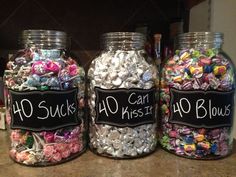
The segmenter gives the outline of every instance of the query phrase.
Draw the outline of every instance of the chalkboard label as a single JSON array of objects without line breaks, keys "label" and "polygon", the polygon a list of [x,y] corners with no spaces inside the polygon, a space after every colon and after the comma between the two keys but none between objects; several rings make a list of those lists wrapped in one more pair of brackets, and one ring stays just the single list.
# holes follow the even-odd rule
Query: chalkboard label
[{"label": "chalkboard label", "polygon": [[169,122],[178,124],[187,125],[198,128],[213,128],[227,126],[232,126],[233,113],[234,105],[234,91],[220,92],[222,91],[198,91],[200,90],[183,91],[172,88],[170,90],[171,97],[170,102],[170,117]]},{"label": "chalkboard label", "polygon": [[77,106],[78,108],[77,93],[78,91],[77,88],[64,91],[53,90],[47,91],[32,91],[22,92],[10,90],[9,91],[11,102],[11,129],[23,129],[35,131],[53,130],[56,129],[79,124]]},{"label": "chalkboard label", "polygon": [[95,87],[96,99],[96,107],[95,105],[96,113],[96,118],[95,120],[97,124],[106,124],[121,127],[132,127],[145,124],[154,123],[155,121],[155,88],[145,90],[143,89],[115,89],[111,90]]}]

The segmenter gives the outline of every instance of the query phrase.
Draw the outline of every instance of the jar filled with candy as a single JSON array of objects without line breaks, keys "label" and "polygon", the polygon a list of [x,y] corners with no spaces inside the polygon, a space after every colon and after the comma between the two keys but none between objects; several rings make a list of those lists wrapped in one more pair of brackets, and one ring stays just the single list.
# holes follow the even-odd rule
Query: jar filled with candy
[{"label": "jar filled with candy", "polygon": [[160,142],[163,148],[177,155],[190,158],[199,159],[215,159],[227,156],[231,153],[233,142],[233,124],[235,81],[235,68],[229,57],[222,51],[223,37],[223,33],[201,32],[192,32],[182,34],[178,36],[178,48],[175,52],[174,56],[168,59],[163,68],[161,81],[160,104],[162,116],[161,119],[161,129]]},{"label": "jar filled with candy", "polygon": [[75,60],[66,56],[65,52],[66,46],[66,33],[58,31],[40,30],[24,30],[20,37],[20,42],[22,47],[10,60],[7,64],[7,69],[4,76],[7,93],[8,109],[10,113],[10,126],[11,130],[10,135],[11,142],[10,153],[10,157],[15,161],[22,164],[33,166],[46,166],[64,162],[76,157],[82,153],[86,147],[86,129],[84,115],[84,97],[85,85],[84,78],[85,74],[83,68],[79,66]]},{"label": "jar filled with candy", "polygon": [[141,33],[123,32],[115,32],[113,33],[107,33],[102,36],[103,50],[99,56],[93,60],[88,71],[88,77],[89,83],[88,92],[89,98],[88,102],[90,110],[90,148],[96,153],[104,156],[116,158],[130,158],[142,156],[150,153],[154,151],[157,143],[156,126],[156,106],[155,96],[158,83],[157,70],[154,65],[153,65],[147,61],[147,56],[144,50],[144,37]]}]

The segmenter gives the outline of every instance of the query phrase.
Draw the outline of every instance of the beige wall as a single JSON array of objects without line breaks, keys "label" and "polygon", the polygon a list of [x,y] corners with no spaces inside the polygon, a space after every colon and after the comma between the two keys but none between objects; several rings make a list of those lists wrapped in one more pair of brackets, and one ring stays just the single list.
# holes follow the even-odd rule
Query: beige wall
[{"label": "beige wall", "polygon": [[[190,16],[189,30],[192,31],[206,31],[223,32],[224,34],[224,43],[223,48],[226,53],[230,56],[236,66],[236,9],[236,0],[210,0],[212,1],[206,0],[191,9]],[[236,114],[235,112],[234,119],[234,138],[236,138]],[[236,109],[236,105],[235,103],[235,108],[233,109]]]},{"label": "beige wall", "polygon": [[209,23],[210,25],[209,18],[210,14],[208,12],[209,9],[208,0],[207,0],[193,7],[190,12],[189,30],[190,32],[199,31],[209,31]]},{"label": "beige wall", "polygon": [[234,0],[223,0],[225,1],[219,0],[212,0],[211,11],[211,21],[210,26],[212,31],[218,31],[223,32],[225,36],[224,37],[225,41],[223,47],[223,48],[231,57],[234,63],[236,64],[236,9],[236,1]]}]

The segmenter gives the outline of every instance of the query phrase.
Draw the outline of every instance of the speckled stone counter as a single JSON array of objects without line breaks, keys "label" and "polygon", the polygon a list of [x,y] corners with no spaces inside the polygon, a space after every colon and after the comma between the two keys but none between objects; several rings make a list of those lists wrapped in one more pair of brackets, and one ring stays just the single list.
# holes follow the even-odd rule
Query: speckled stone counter
[{"label": "speckled stone counter", "polygon": [[143,158],[130,160],[115,160],[97,156],[88,150],[81,156],[71,161],[59,165],[47,167],[29,167],[17,164],[10,159],[8,155],[9,138],[6,131],[0,131],[0,177],[160,177],[230,177],[236,177],[236,141],[234,141],[234,150],[232,155],[223,159],[211,161],[195,160],[187,159],[173,155],[158,148],[155,153]]}]

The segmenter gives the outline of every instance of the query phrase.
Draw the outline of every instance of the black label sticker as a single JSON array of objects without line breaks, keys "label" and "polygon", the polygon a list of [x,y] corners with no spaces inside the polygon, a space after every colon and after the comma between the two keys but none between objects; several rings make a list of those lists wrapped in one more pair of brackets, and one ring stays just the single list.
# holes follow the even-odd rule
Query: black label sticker
[{"label": "black label sticker", "polygon": [[78,108],[77,93],[78,91],[77,88],[65,91],[58,91],[54,90],[46,91],[32,91],[22,92],[10,90],[9,91],[11,102],[11,128],[15,129],[16,128],[30,130],[35,131],[52,130],[69,126],[73,125],[77,125],[80,123],[78,119],[78,111],[77,106]]},{"label": "black label sticker", "polygon": [[136,126],[155,122],[155,88],[149,89],[143,90],[145,89],[115,89],[111,90],[95,87],[96,97],[96,107],[95,105],[96,113],[96,123],[100,123],[117,126],[122,127],[132,127]]},{"label": "black label sticker", "polygon": [[227,126],[232,126],[233,113],[234,105],[234,91],[223,92],[219,91],[198,91],[200,90],[183,91],[172,88],[170,90],[171,97],[170,104],[170,117],[169,122],[178,124],[187,125],[198,128],[204,127],[205,128],[213,128]]}]

